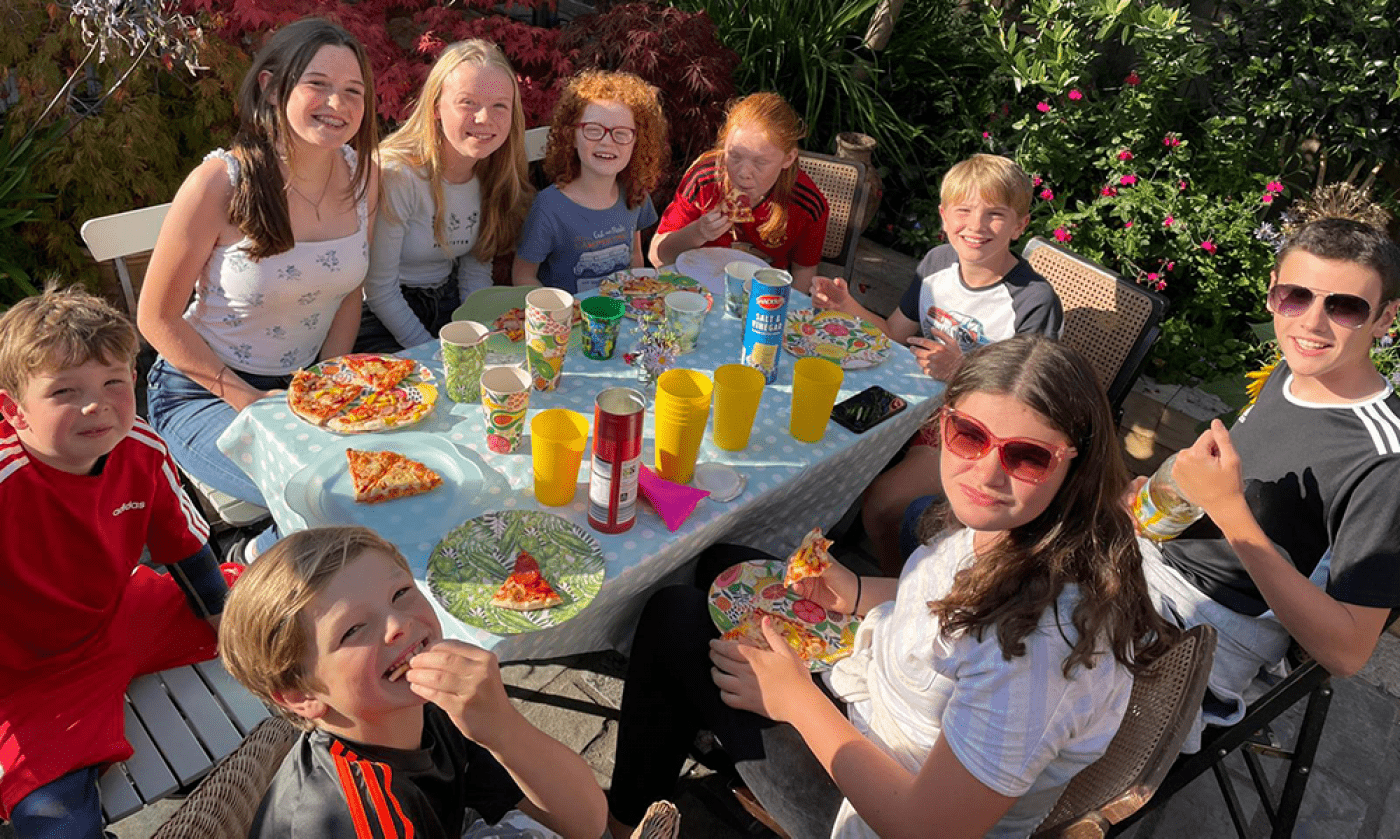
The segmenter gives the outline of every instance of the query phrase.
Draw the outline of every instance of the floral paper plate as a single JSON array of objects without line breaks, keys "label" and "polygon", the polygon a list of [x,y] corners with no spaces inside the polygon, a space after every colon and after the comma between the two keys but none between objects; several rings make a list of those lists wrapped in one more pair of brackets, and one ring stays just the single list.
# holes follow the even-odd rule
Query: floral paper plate
[{"label": "floral paper plate", "polygon": [[712,620],[723,634],[744,622],[755,609],[762,609],[792,619],[819,637],[825,646],[823,654],[808,659],[809,669],[816,673],[828,669],[831,665],[850,654],[860,619],[853,615],[842,615],[830,612],[811,600],[803,599],[782,583],[786,563],[781,560],[752,560],[729,567],[716,578],[709,591],[709,610]]},{"label": "floral paper plate", "polygon": [[[446,610],[464,622],[499,635],[518,634],[556,626],[577,615],[597,594],[603,582],[605,561],[599,543],[591,534],[561,517],[541,511],[494,511],[470,520],[454,529],[435,547],[429,559],[426,581],[429,589]],[[553,608],[523,613],[490,605],[490,600],[513,569],[518,551],[525,550],[537,559],[543,575],[564,600]]]},{"label": "floral paper plate", "polygon": [[[422,364],[416,364],[416,369],[392,388],[381,391],[366,390],[342,408],[325,426],[328,430],[349,434],[391,430],[415,425],[431,413],[439,395],[432,371]],[[306,368],[306,372],[348,383],[356,380],[344,363],[345,358],[363,358],[386,357],[369,354],[355,354],[329,359]],[[378,406],[360,421],[348,422],[343,419],[368,405]],[[314,420],[300,415],[288,392],[288,405],[292,412],[306,421],[316,425]]]},{"label": "floral paper plate", "polygon": [[599,288],[601,294],[623,300],[626,304],[625,317],[636,319],[640,315],[647,317],[661,317],[665,315],[665,295],[676,291],[691,291],[701,294],[706,300],[706,313],[713,307],[713,294],[698,281],[685,275],[670,273],[657,274],[652,269],[630,269],[617,272],[601,281]]},{"label": "floral paper plate", "polygon": [[857,369],[877,366],[889,357],[892,347],[891,341],[879,328],[865,320],[838,311],[802,309],[789,313],[786,323],[783,346],[791,354],[798,357],[816,356],[836,362],[844,369]]}]

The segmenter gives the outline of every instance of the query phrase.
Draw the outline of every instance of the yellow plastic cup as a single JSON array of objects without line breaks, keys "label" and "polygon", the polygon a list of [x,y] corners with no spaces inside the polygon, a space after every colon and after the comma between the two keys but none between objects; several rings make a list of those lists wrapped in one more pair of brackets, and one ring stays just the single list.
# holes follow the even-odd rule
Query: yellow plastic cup
[{"label": "yellow plastic cup", "polygon": [[658,377],[655,404],[655,463],[657,474],[667,480],[679,483],[689,483],[693,476],[697,455],[709,417],[713,384],[707,376],[695,370],[673,369],[664,372]]},{"label": "yellow plastic cup", "polygon": [[837,396],[844,377],[844,371],[840,366],[828,360],[814,357],[797,359],[794,366],[789,432],[798,441],[811,443],[820,441],[823,437]]},{"label": "yellow plastic cup", "polygon": [[530,422],[535,497],[542,504],[549,506],[564,506],[572,501],[576,490],[578,473],[589,430],[588,421],[581,413],[565,409],[555,408],[541,411]]},{"label": "yellow plastic cup", "polygon": [[714,375],[714,416],[713,437],[716,447],[729,451],[740,451],[747,447],[752,427],[763,393],[765,378],[761,370],[741,364],[727,364],[716,368]]}]

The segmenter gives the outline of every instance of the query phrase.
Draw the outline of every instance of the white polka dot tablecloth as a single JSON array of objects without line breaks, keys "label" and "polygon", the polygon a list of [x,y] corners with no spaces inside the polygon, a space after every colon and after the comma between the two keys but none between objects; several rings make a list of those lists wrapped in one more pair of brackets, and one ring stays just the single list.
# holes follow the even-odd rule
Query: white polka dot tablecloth
[{"label": "white polka dot tablecloth", "polygon": [[[703,499],[675,534],[668,531],[649,503],[641,502],[634,528],[618,536],[599,533],[588,527],[585,505],[592,439],[585,452],[574,502],[564,507],[542,507],[533,496],[528,419],[543,409],[561,407],[579,411],[592,423],[594,396],[615,385],[638,388],[652,401],[655,395],[620,358],[636,344],[632,321],[624,321],[616,355],[609,361],[592,361],[571,349],[557,390],[531,393],[525,438],[518,452],[500,455],[487,449],[484,414],[479,403],[453,403],[441,390],[436,408],[424,421],[408,429],[372,435],[376,440],[402,433],[427,433],[448,441],[483,474],[481,489],[472,502],[460,510],[454,525],[494,510],[547,510],[576,523],[597,537],[606,558],[605,583],[594,601],[570,622],[537,632],[503,638],[463,623],[436,605],[446,635],[492,649],[504,660],[544,658],[627,646],[645,597],[704,548],[721,541],[748,544],[781,556],[790,551],[811,526],[831,527],[894,454],[936,408],[944,386],[926,376],[908,351],[897,346],[888,361],[874,368],[846,371],[838,401],[877,383],[905,398],[909,408],[860,436],[830,422],[821,442],[801,444],[788,434],[793,356],[782,353],[777,381],[766,387],[747,449],[738,453],[719,450],[708,429],[697,460],[730,464],[746,478],[742,494],[726,503]],[[283,535],[309,526],[287,501],[289,494],[308,485],[297,476],[328,449],[343,449],[348,439],[299,420],[279,395],[243,409],[217,443],[258,484]],[[743,322],[723,317],[719,304],[706,317],[698,348],[674,365],[712,373],[717,366],[739,361]],[[379,530],[403,551],[421,585],[431,551],[451,528],[385,518],[376,511]],[[436,343],[420,345],[404,353],[442,374]],[[644,430],[643,463],[654,465],[653,415],[648,409]],[[811,307],[808,299],[794,291],[789,309]]]}]

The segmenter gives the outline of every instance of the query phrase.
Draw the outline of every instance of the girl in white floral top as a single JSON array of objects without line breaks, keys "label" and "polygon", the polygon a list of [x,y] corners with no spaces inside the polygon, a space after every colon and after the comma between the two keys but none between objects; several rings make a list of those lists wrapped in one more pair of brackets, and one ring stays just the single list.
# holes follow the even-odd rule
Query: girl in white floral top
[{"label": "girl in white floral top", "polygon": [[138,311],[140,330],[161,355],[149,376],[149,413],[180,466],[205,484],[242,500],[266,506],[252,481],[217,449],[214,442],[239,410],[285,385],[298,368],[350,351],[358,327],[361,294],[378,187],[372,154],[377,139],[372,74],[363,46],[343,28],[320,19],[304,19],[278,30],[256,55],[239,93],[240,128],[229,149],[212,152],[186,179],[171,204],[147,272]]}]

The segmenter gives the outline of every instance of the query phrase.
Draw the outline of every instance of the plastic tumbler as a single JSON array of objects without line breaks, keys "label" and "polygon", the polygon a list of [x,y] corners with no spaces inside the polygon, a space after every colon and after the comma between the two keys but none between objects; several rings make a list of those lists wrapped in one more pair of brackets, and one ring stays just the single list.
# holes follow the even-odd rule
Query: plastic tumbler
[{"label": "plastic tumbler", "polygon": [[588,420],[580,413],[566,409],[554,408],[539,412],[530,422],[535,498],[542,504],[549,506],[561,506],[571,503],[576,490],[578,473],[589,430]]},{"label": "plastic tumbler", "polygon": [[808,357],[799,359],[794,364],[791,411],[789,433],[798,441],[812,443],[822,440],[845,373],[840,366],[826,359]]},{"label": "plastic tumbler", "polygon": [[625,310],[625,303],[619,299],[603,296],[595,296],[583,300],[580,307],[582,316],[582,350],[585,357],[595,360],[606,360],[613,356],[619,331],[619,327]]},{"label": "plastic tumbler", "polygon": [[727,364],[716,368],[714,375],[714,419],[713,438],[716,446],[726,451],[740,451],[747,447],[752,427],[765,385],[765,376],[758,369],[741,364]]},{"label": "plastic tumbler", "polygon": [[695,292],[687,291],[678,291],[667,294],[664,299],[667,319],[675,329],[679,337],[679,352],[683,354],[695,351],[707,311],[708,302],[704,296]]},{"label": "plastic tumbler", "polygon": [[481,393],[486,427],[486,440],[489,450],[496,453],[508,453],[516,451],[520,445],[530,395],[531,383],[529,374],[521,368],[506,366],[498,366],[485,369],[480,378]]},{"label": "plastic tumbler", "polygon": [[566,291],[552,288],[537,288],[527,294],[525,300],[525,321],[527,365],[537,390],[553,390],[558,384],[572,329],[574,297]]},{"label": "plastic tumbler", "polygon": [[447,396],[455,402],[475,401],[480,398],[480,380],[484,366],[486,351],[486,338],[490,331],[484,324],[472,321],[455,321],[444,325],[439,333],[444,364]]},{"label": "plastic tumbler", "polygon": [[689,483],[693,476],[697,455],[708,422],[713,385],[710,379],[702,373],[687,369],[674,369],[663,372],[657,379],[655,405],[655,471],[664,479],[679,483]]}]

